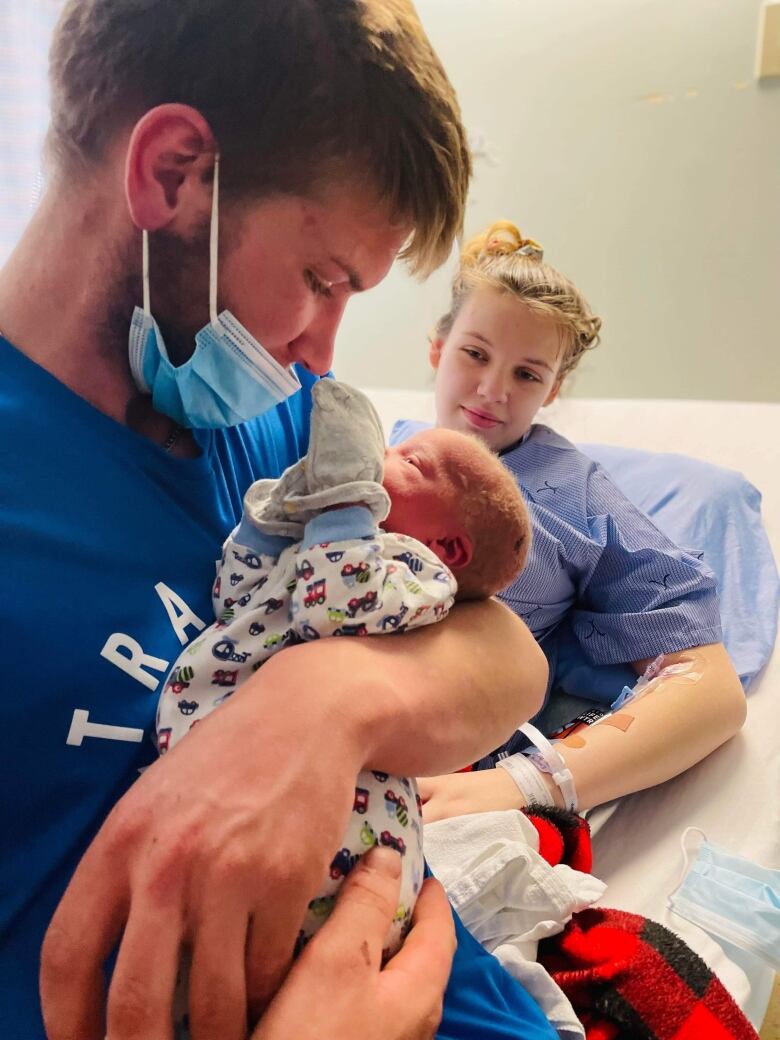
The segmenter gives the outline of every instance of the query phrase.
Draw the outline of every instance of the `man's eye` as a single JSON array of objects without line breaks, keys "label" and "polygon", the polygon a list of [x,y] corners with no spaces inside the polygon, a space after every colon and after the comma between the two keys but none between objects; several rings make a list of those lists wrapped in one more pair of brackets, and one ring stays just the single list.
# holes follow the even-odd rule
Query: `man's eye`
[{"label": "man's eye", "polygon": [[331,285],[324,282],[310,269],[304,270],[304,279],[309,289],[316,294],[328,298],[332,298],[332,289]]}]

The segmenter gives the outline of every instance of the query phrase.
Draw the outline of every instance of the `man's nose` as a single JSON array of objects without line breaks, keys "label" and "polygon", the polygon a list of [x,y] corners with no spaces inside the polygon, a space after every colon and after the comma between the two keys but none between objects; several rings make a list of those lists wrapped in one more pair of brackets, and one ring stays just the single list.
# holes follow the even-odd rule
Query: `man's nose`
[{"label": "man's nose", "polygon": [[303,365],[313,374],[321,376],[329,372],[332,366],[336,335],[342,318],[346,299],[327,301],[315,318],[304,331],[291,345],[290,350],[295,360]]}]

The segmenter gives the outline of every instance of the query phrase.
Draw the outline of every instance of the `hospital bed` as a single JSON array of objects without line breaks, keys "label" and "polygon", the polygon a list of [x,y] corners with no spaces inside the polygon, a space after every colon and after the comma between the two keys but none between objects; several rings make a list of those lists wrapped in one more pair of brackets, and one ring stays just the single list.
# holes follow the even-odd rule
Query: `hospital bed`
[{"label": "hospital bed", "polygon": [[[749,688],[747,722],[739,734],[699,765],[660,787],[636,794],[594,811],[589,818],[593,834],[594,873],[608,884],[602,905],[639,913],[669,927],[687,941],[716,972],[756,1028],[763,1020],[775,974],[758,959],[715,939],[667,909],[666,897],[679,881],[683,860],[679,841],[688,826],[699,826],[711,841],[766,866],[780,868],[780,651],[776,651]],[[609,444],[652,451],[682,453],[740,472],[761,491],[763,521],[776,559],[780,561],[780,404],[695,401],[565,399],[557,401],[538,417],[577,444]],[[368,389],[388,432],[397,418],[433,420],[433,402],[429,392]]]}]

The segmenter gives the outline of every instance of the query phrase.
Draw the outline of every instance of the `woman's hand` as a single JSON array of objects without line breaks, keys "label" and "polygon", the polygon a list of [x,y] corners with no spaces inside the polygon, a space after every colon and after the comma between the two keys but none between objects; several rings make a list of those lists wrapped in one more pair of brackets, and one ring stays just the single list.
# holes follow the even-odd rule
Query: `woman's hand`
[{"label": "woman's hand", "polygon": [[423,818],[425,823],[465,814],[523,808],[526,803],[524,796],[505,769],[495,768],[465,773],[459,773],[418,779],[419,792],[423,802]]},{"label": "woman's hand", "polygon": [[254,1032],[252,1040],[408,1040],[432,1040],[441,1018],[443,996],[455,948],[455,934],[450,908],[441,885],[432,878],[425,880],[414,914],[412,928],[400,952],[381,969],[382,946],[397,906],[400,884],[400,860],[396,852],[376,848],[362,859],[344,884],[331,917],[304,950]]}]

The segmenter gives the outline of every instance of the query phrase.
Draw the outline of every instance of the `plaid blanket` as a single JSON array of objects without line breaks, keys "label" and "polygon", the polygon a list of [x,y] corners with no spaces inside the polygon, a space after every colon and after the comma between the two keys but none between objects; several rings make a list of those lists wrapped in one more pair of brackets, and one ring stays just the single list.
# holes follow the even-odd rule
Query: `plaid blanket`
[{"label": "plaid blanket", "polygon": [[[564,991],[585,1028],[587,1040],[758,1040],[757,1034],[727,991],[703,960],[670,930],[640,915],[604,908],[591,908],[575,914],[562,933],[539,943],[538,959]],[[525,812],[540,834],[540,852],[552,865],[564,861],[575,869],[591,871],[591,850],[588,823],[570,813],[531,806]]]}]

